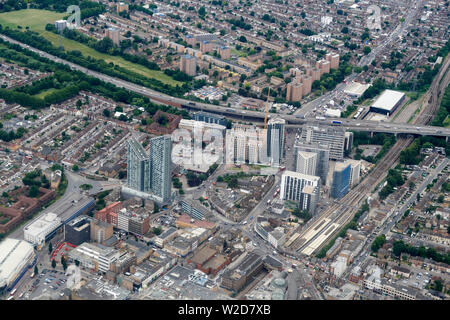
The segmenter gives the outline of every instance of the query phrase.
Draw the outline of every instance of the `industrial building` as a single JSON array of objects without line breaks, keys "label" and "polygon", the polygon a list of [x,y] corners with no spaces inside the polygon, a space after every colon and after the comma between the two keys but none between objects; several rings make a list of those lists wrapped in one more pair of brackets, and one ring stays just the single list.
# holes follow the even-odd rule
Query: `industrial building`
[{"label": "industrial building", "polygon": [[372,84],[362,84],[358,82],[353,82],[349,84],[348,84],[344,90],[344,94],[345,93],[350,96],[355,98],[359,98],[371,85]]},{"label": "industrial building", "polygon": [[33,246],[29,243],[25,241],[9,238],[7,238],[0,243],[0,293],[5,292],[7,288],[13,288],[17,282],[34,263],[36,257]]},{"label": "industrial building", "polygon": [[380,113],[388,115],[388,116],[394,112],[399,105],[403,102],[405,98],[405,94],[401,92],[392,90],[385,90],[378,98],[370,107],[370,111],[373,112]]},{"label": "industrial building", "polygon": [[62,223],[60,218],[54,213],[50,212],[40,216],[23,229],[24,231],[24,239],[34,245],[43,245],[50,238],[55,234],[56,230],[60,227]]}]

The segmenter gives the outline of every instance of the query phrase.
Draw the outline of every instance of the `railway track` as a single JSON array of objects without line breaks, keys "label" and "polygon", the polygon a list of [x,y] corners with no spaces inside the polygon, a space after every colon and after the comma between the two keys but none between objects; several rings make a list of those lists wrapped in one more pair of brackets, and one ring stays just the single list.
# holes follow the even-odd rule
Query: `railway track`
[{"label": "railway track", "polygon": [[[410,145],[414,139],[411,135],[406,137],[400,137],[396,143],[383,158],[382,160],[368,176],[357,186],[341,199],[339,203],[334,203],[322,213],[320,219],[306,230],[301,232],[297,238],[290,245],[288,249],[303,253],[311,243],[322,235],[325,235],[327,240],[335,234],[344,226],[352,220],[362,201],[366,198],[368,193],[376,186],[383,181],[388,171],[397,161],[400,155],[400,152]],[[447,72],[450,65],[450,56],[448,56],[438,75],[434,80],[426,96],[426,105],[423,106],[422,110],[412,123],[420,125],[428,124],[433,118],[440,106],[439,100],[440,94],[444,91],[450,80],[450,73]],[[321,249],[328,241],[324,241],[316,248],[310,248],[308,252],[314,253]],[[313,231],[320,230],[312,237],[307,240],[304,236]]]}]

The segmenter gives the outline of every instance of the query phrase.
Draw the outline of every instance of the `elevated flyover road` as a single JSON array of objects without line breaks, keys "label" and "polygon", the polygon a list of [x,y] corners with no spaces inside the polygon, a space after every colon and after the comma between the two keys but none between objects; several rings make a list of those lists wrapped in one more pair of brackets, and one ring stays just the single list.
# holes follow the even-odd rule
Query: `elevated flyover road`
[{"label": "elevated flyover road", "polygon": [[[154,90],[120,79],[109,76],[86,68],[57,57],[22,43],[0,34],[0,38],[11,43],[13,43],[34,52],[55,62],[67,65],[73,70],[77,70],[106,82],[111,83],[117,86],[137,93],[147,97],[154,102],[161,103],[178,107],[196,110],[201,110],[236,118],[240,118],[256,122],[264,122],[265,112],[245,110],[197,102],[170,96]],[[423,135],[450,136],[450,129],[435,127],[421,126],[408,124],[388,123],[339,118],[332,118],[320,119],[306,118],[302,115],[290,115],[269,113],[269,118],[274,116],[282,118],[290,125],[296,126],[300,126],[306,123],[327,124],[333,124],[333,121],[341,122],[347,129],[352,130],[374,132],[385,132]]]}]

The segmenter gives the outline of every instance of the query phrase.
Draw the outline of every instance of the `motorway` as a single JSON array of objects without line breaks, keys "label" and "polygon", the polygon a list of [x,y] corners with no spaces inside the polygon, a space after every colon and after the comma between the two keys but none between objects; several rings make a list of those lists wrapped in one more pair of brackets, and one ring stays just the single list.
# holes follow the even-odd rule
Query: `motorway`
[{"label": "motorway", "polygon": [[[201,110],[236,117],[240,117],[255,121],[263,122],[265,116],[264,112],[237,109],[197,102],[195,103],[189,100],[173,97],[133,83],[99,73],[62,59],[12,39],[1,34],[0,36],[4,40],[13,43],[34,52],[55,62],[68,65],[71,69],[80,71],[104,81],[137,93],[150,98],[153,102],[191,109]],[[320,119],[305,119],[300,115],[276,115],[286,120],[288,124],[299,126],[312,121],[318,124],[329,124],[334,120],[341,121],[343,126],[350,130],[376,132],[403,133],[421,135],[450,136],[450,129],[446,128],[404,124],[389,123],[387,122],[380,126],[380,123],[376,121],[364,121],[349,119],[338,118]],[[338,86],[339,91],[343,89],[343,83]],[[323,100],[323,97],[315,100]]]},{"label": "motorway", "polygon": [[[370,191],[382,181],[386,175],[388,170],[396,163],[401,151],[405,149],[413,140],[410,136],[406,139],[400,138],[375,168],[363,181],[350,191],[337,203],[331,205],[328,209],[321,213],[321,217],[307,228],[299,233],[296,240],[290,244],[290,249],[309,256],[320,249],[324,244],[346,224],[352,219],[360,204],[366,197]],[[421,111],[413,121],[414,125],[419,124],[425,124],[429,122],[437,111],[439,106],[440,98],[446,86],[448,85],[449,77],[445,77],[450,65],[450,57],[447,57],[439,73],[433,81],[427,93],[430,97],[423,105]]]},{"label": "motorway", "polygon": [[[367,55],[363,56],[360,60],[358,64],[359,68],[370,64],[378,54],[380,54],[388,45],[405,31],[407,27],[411,22],[417,12],[417,7],[420,7],[423,0],[421,0],[416,3],[415,7],[411,3],[411,9],[406,17],[404,22],[400,23],[394,31],[376,47],[372,48],[372,51]],[[333,90],[326,93],[318,98],[303,105],[302,104],[302,108],[297,110],[294,114],[299,115],[306,117],[315,109],[319,108],[322,105],[327,101],[331,100],[332,98],[342,92],[346,88],[346,84],[340,83]],[[351,74],[345,79],[345,83],[350,83],[355,80],[359,76],[356,74]]]}]

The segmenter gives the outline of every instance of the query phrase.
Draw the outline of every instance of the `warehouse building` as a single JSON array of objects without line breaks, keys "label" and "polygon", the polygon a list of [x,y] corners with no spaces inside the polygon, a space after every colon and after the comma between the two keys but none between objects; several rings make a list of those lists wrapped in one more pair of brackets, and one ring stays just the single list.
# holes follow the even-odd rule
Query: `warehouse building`
[{"label": "warehouse building", "polygon": [[26,241],[7,238],[0,243],[0,294],[8,288],[12,288],[28,269],[34,263],[35,253],[32,245]]},{"label": "warehouse building", "polygon": [[405,97],[404,93],[392,90],[385,90],[381,95],[370,107],[370,111],[373,112],[389,115],[393,113],[400,104],[404,101]]},{"label": "warehouse building", "polygon": [[34,245],[42,245],[55,234],[56,230],[61,226],[61,219],[54,213],[50,212],[40,216],[30,224],[24,228],[24,239],[33,244]]}]

